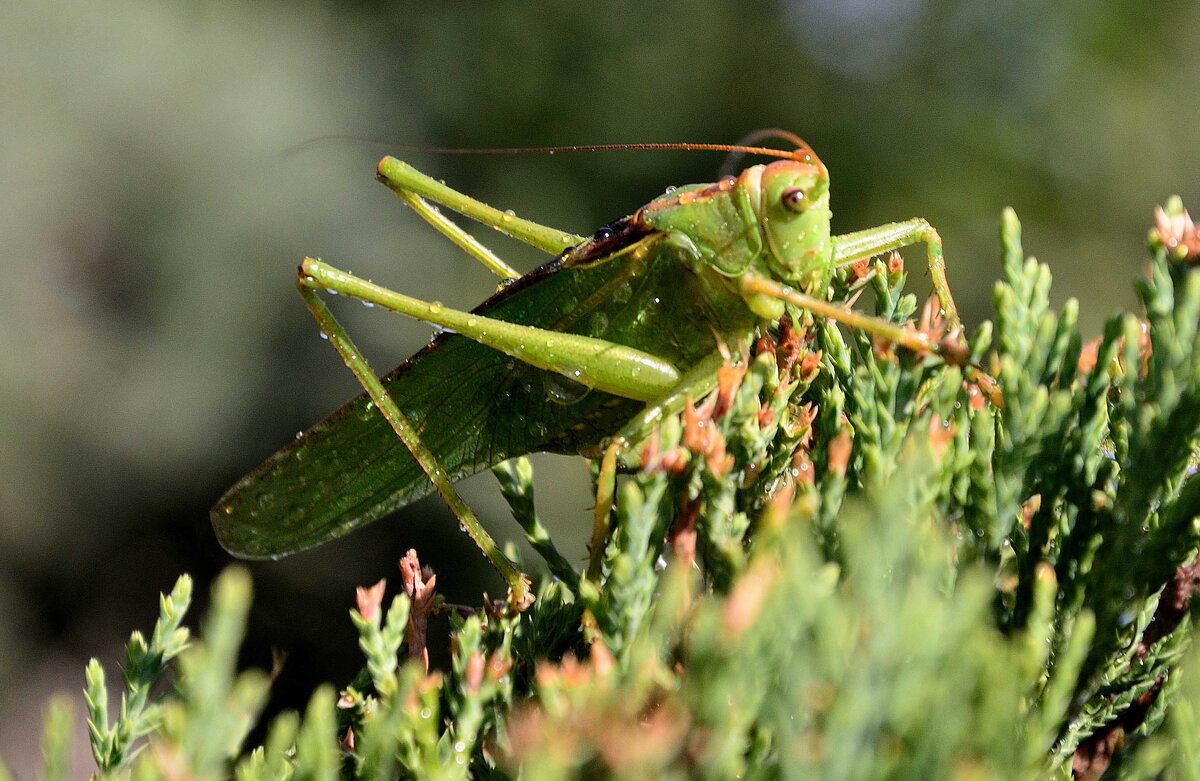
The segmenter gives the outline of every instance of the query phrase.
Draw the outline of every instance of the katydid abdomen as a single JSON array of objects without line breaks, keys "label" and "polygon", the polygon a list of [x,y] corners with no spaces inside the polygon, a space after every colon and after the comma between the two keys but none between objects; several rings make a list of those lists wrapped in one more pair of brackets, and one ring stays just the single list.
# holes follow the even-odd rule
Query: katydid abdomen
[{"label": "katydid abdomen", "polygon": [[[586,388],[557,373],[541,370],[456,334],[445,333],[384,378],[385,388],[451,477],[457,480],[512,457],[534,452],[594,454],[599,444],[645,406],[642,402]],[[639,228],[624,235],[618,232],[600,243],[604,252],[574,253],[543,265],[480,305],[473,313],[553,331],[591,335],[653,354],[684,370],[714,350],[718,339],[733,345],[753,328],[755,318],[736,294],[688,269],[675,249]],[[213,508],[213,523],[223,547],[241,557],[280,557],[343,535],[433,492],[432,483],[364,393],[299,437],[233,486]],[[620,243],[641,245],[613,256]]]}]

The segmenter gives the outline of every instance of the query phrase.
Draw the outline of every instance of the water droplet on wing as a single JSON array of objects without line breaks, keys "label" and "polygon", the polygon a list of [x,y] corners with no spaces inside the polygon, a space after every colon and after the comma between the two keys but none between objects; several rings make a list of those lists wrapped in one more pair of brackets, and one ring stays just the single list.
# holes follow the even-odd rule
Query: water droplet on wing
[{"label": "water droplet on wing", "polygon": [[[583,399],[592,389],[577,381],[556,373],[545,374],[544,385],[547,397],[552,402],[563,405],[568,405],[576,403]],[[575,376],[579,376],[579,372],[575,372]]]}]

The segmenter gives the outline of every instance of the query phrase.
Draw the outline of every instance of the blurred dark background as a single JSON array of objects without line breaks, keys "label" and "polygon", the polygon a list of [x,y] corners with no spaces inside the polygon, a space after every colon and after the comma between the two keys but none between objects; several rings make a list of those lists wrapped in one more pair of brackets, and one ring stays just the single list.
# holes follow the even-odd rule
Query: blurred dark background
[{"label": "blurred dark background", "polygon": [[[120,646],[132,628],[150,628],[161,591],[182,571],[194,574],[200,595],[230,558],[213,542],[208,507],[243,472],[357,391],[353,380],[318,334],[291,286],[297,260],[310,253],[420,297],[468,308],[494,289],[495,280],[414,216],[372,177],[382,147],[332,140],[288,156],[291,146],[323,134],[346,134],[406,144],[495,146],[674,140],[731,142],[757,127],[786,127],[806,137],[831,170],[836,232],[922,215],[942,231],[955,295],[971,324],[991,316],[990,291],[999,269],[995,225],[1002,206],[1015,206],[1024,223],[1027,250],[1053,265],[1056,302],[1076,296],[1089,334],[1114,310],[1129,306],[1153,206],[1175,191],[1197,204],[1200,51],[1193,43],[1200,7],[1191,2],[1038,3],[1020,0],[616,4],[605,2],[444,3],[188,2],[177,0],[0,4],[0,245],[4,286],[0,314],[0,752],[26,778],[43,701],[53,691],[79,692],[84,660],[96,654],[114,674]],[[288,654],[272,707],[295,706],[316,680],[346,681],[359,665],[347,612],[356,585],[396,576],[395,560],[416,546],[451,600],[475,603],[498,584],[437,501],[425,501],[396,518],[310,553],[252,566],[258,595],[245,662],[269,667],[273,648]],[[421,169],[499,207],[581,234],[628,212],[671,186],[714,178],[720,155],[638,152],[498,158],[410,157]],[[540,458],[540,508],[571,555],[581,557],[590,501],[579,459]],[[431,329],[356,307],[341,310],[378,370],[388,369],[427,340]],[[468,480],[463,490],[499,538],[517,536],[489,475]],[[539,258],[488,229],[479,235],[523,270]],[[928,292],[917,253],[909,255],[914,291]]]}]

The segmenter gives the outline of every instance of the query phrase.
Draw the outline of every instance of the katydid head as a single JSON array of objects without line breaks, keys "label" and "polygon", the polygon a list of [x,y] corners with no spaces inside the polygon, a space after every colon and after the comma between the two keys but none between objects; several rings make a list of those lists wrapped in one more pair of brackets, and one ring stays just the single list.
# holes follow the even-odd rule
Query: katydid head
[{"label": "katydid head", "polygon": [[[715,183],[673,188],[631,216],[630,223],[656,231],[677,249],[695,270],[704,269],[732,281],[747,273],[769,277],[809,292],[823,291],[832,273],[832,246],[829,221],[828,172],[811,148],[801,138],[785,131],[770,129],[757,132],[743,141],[752,141],[762,137],[782,138],[796,145],[792,151],[735,144],[637,144],[623,148],[730,151],[727,166],[746,153],[778,158],[772,163],[755,165]],[[760,317],[774,320],[782,314],[783,303],[757,294],[745,294],[744,301]],[[598,256],[596,240],[575,250],[577,261]]]},{"label": "katydid head", "polygon": [[[822,295],[832,273],[832,243],[831,238],[828,170],[808,148],[797,150],[795,157],[747,170],[742,176],[756,179],[758,214],[763,242],[764,270],[780,281],[815,295]],[[759,316],[773,320],[782,314],[783,302],[753,293],[744,295],[747,304]]]},{"label": "katydid head", "polygon": [[827,282],[831,264],[829,182],[827,170],[814,156],[807,160],[776,161],[765,166],[761,176],[763,234],[765,239],[769,266],[779,280],[801,287],[810,292]]}]

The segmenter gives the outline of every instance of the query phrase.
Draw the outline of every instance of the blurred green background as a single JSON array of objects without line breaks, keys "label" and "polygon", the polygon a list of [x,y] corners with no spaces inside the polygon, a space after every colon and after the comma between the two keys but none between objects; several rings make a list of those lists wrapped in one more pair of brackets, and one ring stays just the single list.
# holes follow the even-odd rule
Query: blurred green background
[{"label": "blurred green background", "polygon": [[[355,384],[314,328],[291,285],[297,260],[312,253],[409,293],[467,308],[489,294],[495,283],[373,180],[373,165],[385,147],[333,140],[285,155],[294,144],[326,134],[347,134],[406,144],[493,146],[677,140],[731,142],[757,127],[782,126],[805,136],[831,169],[836,232],[921,215],[938,227],[946,243],[950,280],[969,323],[987,318],[998,265],[995,226],[1001,207],[1012,204],[1024,221],[1027,250],[1053,265],[1057,301],[1076,295],[1089,333],[1112,311],[1130,305],[1152,207],[1174,191],[1197,204],[1200,51],[1191,42],[1200,11],[1194,2],[1045,4],[1018,0],[726,3],[369,3],[21,0],[0,5],[0,246],[5,284],[0,319],[0,750],[23,776],[37,750],[30,736],[49,691],[79,691],[85,657],[98,654],[111,668],[128,630],[151,625],[156,593],[190,570],[202,586],[228,561],[208,529],[207,508],[238,475],[356,392]],[[347,612],[355,585],[394,575],[396,558],[416,546],[451,599],[472,603],[499,586],[437,501],[426,501],[394,519],[311,553],[253,567],[259,595],[245,661],[269,667],[273,648],[286,654],[274,706],[294,705],[316,679],[345,681],[358,666]],[[411,158],[421,169],[502,208],[583,234],[632,210],[670,186],[714,178],[720,155],[640,152],[503,158]],[[590,501],[579,459],[542,459],[540,506],[574,556],[581,555]],[[378,370],[388,369],[427,340],[431,329],[356,307],[341,310]],[[489,476],[468,481],[465,492],[499,537],[516,537]],[[539,259],[487,230],[480,235],[521,269]],[[919,254],[910,255],[914,290],[927,292]]]}]

